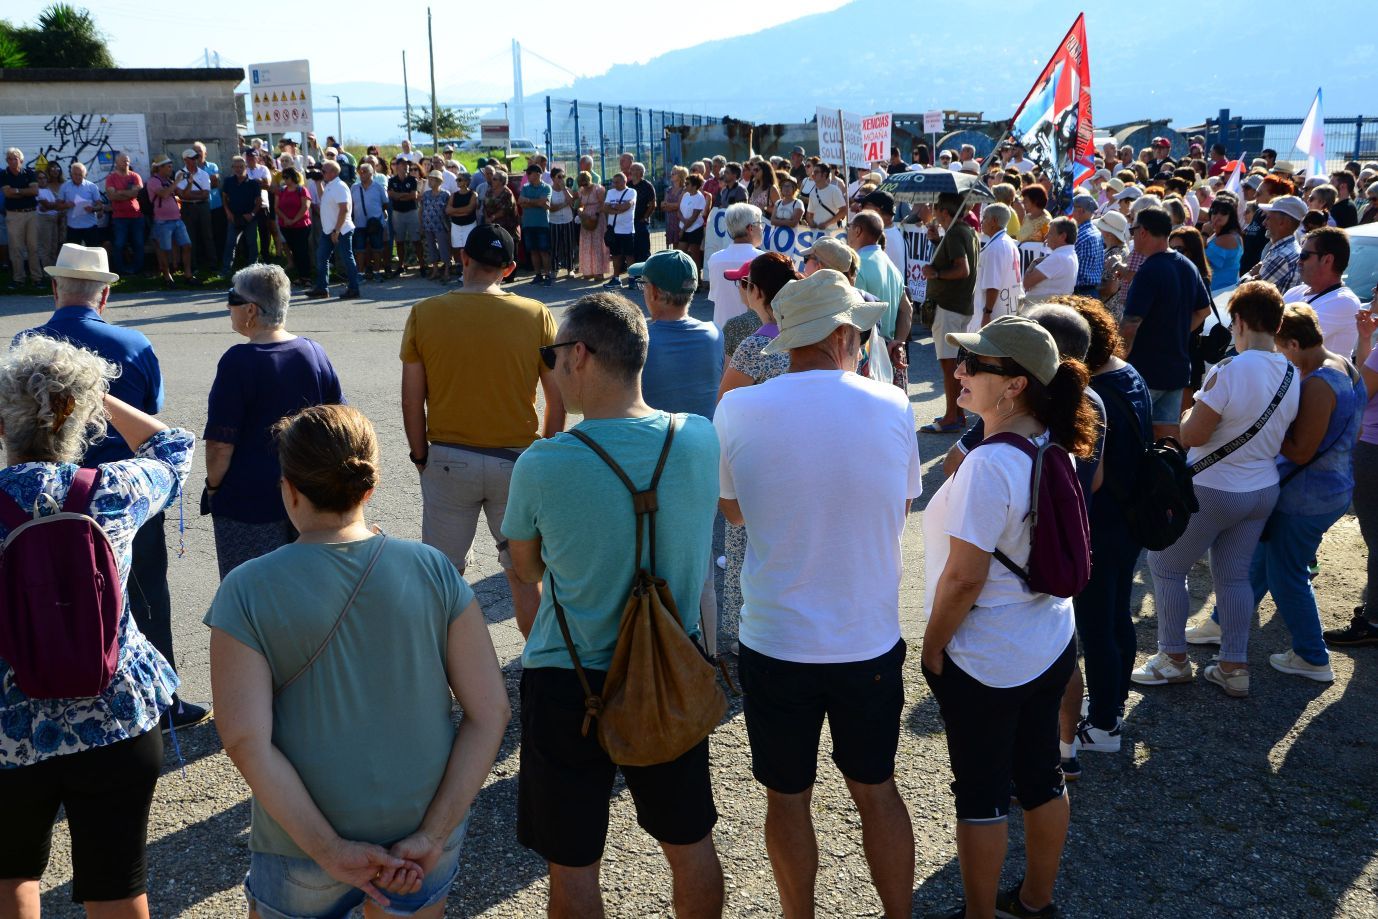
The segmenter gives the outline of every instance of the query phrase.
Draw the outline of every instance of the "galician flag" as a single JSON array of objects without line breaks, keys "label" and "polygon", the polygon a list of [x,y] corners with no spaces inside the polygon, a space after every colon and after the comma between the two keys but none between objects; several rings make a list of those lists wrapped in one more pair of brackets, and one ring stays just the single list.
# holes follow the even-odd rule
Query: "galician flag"
[{"label": "galician flag", "polygon": [[1324,124],[1322,112],[1322,90],[1318,88],[1315,98],[1301,128],[1295,148],[1308,156],[1307,176],[1324,176],[1328,174],[1326,166]]}]

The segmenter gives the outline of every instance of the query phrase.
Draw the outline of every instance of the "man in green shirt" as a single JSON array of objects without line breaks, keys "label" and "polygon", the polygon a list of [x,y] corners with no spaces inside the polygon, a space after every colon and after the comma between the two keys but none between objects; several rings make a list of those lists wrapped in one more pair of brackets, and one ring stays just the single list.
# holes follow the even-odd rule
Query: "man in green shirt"
[{"label": "man in green shirt", "polygon": [[958,433],[965,427],[965,415],[956,403],[961,389],[954,376],[958,349],[945,341],[947,333],[965,331],[973,312],[978,247],[974,231],[963,219],[967,209],[961,196],[943,193],[934,205],[935,221],[943,233],[931,261],[920,270],[927,281],[927,300],[936,307],[931,331],[942,374],[946,405],[943,417],[919,428],[925,433]]}]

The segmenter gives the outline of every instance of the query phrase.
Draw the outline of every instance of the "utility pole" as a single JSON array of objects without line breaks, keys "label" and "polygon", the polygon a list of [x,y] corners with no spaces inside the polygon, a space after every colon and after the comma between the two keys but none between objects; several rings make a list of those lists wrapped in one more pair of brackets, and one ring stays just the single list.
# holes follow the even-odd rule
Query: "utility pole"
[{"label": "utility pole", "polygon": [[344,142],[344,138],[342,128],[341,101],[340,96],[336,95],[330,96],[336,101],[337,107],[337,134],[336,139],[341,148],[343,148]]},{"label": "utility pole", "polygon": [[431,16],[431,10],[428,6],[427,15],[428,47],[430,59],[431,113],[432,117],[431,124],[433,143],[432,155],[439,153],[438,132],[438,114],[436,94]]},{"label": "utility pole", "polygon": [[404,83],[405,122],[407,141],[412,141],[412,125],[409,98],[409,88],[406,59],[406,52],[404,48],[402,52],[402,60]]}]

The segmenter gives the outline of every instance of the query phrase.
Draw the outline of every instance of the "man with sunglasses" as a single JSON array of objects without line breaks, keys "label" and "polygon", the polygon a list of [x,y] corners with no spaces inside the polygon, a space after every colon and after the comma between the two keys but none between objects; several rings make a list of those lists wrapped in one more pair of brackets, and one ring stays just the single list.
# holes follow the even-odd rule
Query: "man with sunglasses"
[{"label": "man with sunglasses", "polygon": [[1307,234],[1301,245],[1298,264],[1300,283],[1284,292],[1284,303],[1301,302],[1310,305],[1317,315],[1327,349],[1346,357],[1352,356],[1358,343],[1358,332],[1353,317],[1364,307],[1356,293],[1342,283],[1342,277],[1350,262],[1350,243],[1346,231],[1338,227],[1322,227]]},{"label": "man with sunglasses", "polygon": [[[543,303],[506,292],[500,283],[515,267],[515,244],[509,232],[496,225],[483,225],[472,228],[460,254],[464,283],[458,290],[422,300],[413,307],[406,324],[401,349],[403,365],[402,413],[411,459],[420,474],[423,504],[422,541],[441,550],[463,574],[476,536],[480,511],[484,515],[512,593],[515,618],[523,634],[529,634],[540,599],[539,585],[523,583],[517,576],[501,529],[514,462],[540,436],[550,437],[564,428],[565,410],[550,367],[542,365],[540,349],[555,342],[556,323]],[[546,399],[543,435],[538,425],[536,386],[539,379]]]}]

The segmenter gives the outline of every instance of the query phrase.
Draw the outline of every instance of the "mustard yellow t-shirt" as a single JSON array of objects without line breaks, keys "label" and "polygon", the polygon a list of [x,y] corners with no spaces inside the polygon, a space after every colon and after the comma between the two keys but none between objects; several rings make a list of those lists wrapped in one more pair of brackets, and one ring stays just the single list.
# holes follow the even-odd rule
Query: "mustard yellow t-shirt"
[{"label": "mustard yellow t-shirt", "polygon": [[546,306],[533,299],[507,294],[452,292],[421,301],[413,307],[405,327],[400,354],[403,363],[423,363],[427,380],[427,437],[428,441],[494,448],[524,448],[537,440],[539,420],[536,409],[536,386],[542,367],[539,348],[553,343],[558,327]]}]

